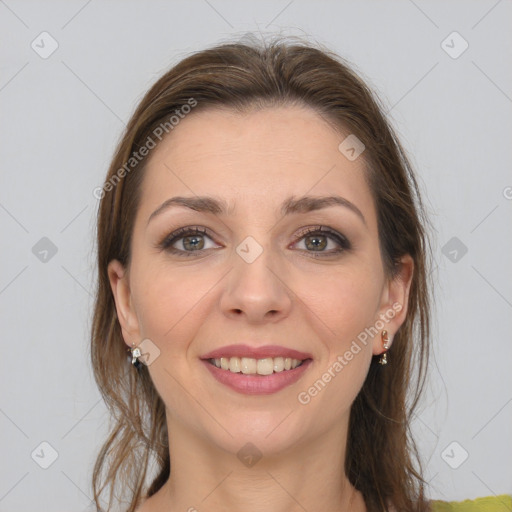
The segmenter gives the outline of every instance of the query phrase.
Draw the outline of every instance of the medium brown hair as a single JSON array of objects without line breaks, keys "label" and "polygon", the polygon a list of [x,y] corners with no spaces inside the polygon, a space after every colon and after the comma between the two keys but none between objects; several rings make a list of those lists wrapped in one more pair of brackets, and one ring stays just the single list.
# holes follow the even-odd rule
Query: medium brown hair
[{"label": "medium brown hair", "polygon": [[[97,456],[92,482],[96,506],[101,510],[99,498],[106,486],[110,488],[108,510],[116,497],[115,490],[119,487],[127,496],[130,512],[135,510],[144,494],[149,497],[159,490],[171,474],[164,402],[158,394],[144,365],[137,371],[129,364],[107,272],[108,263],[115,258],[127,267],[130,262],[130,246],[147,156],[127,167],[126,163],[154,136],[155,130],[175,112],[192,100],[197,102],[192,113],[220,106],[243,114],[250,109],[294,105],[310,107],[342,133],[356,135],[366,146],[363,155],[368,182],[376,205],[381,252],[387,275],[392,278],[399,269],[399,257],[408,254],[415,260],[406,319],[394,337],[387,366],[378,365],[378,356],[373,357],[367,377],[351,408],[345,467],[348,478],[364,497],[368,511],[420,512],[428,510],[418,451],[410,431],[410,421],[424,387],[429,353],[430,297],[429,271],[430,249],[425,227],[427,223],[417,183],[407,157],[385,115],[379,100],[344,60],[327,49],[298,40],[288,41],[279,38],[268,42],[224,43],[188,56],[167,72],[150,88],[132,115],[115,153],[105,182],[112,184],[103,191],[97,219],[98,282],[91,338],[91,358],[96,382],[112,415],[110,434]],[[155,473],[148,483],[152,462]]]}]

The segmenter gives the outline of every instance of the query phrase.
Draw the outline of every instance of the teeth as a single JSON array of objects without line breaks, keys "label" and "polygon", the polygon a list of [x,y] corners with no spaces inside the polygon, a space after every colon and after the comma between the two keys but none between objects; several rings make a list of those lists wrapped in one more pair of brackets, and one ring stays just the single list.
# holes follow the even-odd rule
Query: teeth
[{"label": "teeth", "polygon": [[257,361],[257,374],[262,375],[268,375],[272,374],[274,370],[273,366],[273,359],[271,358],[267,358],[265,359],[261,359]]},{"label": "teeth", "polygon": [[297,359],[280,357],[272,358],[256,359],[244,357],[240,358],[236,357],[227,358],[223,358],[210,359],[210,362],[218,368],[236,373],[241,373],[249,375],[269,375],[273,373],[277,373],[295,368],[303,362]]},{"label": "teeth", "polygon": [[241,358],[240,369],[241,367],[241,372],[244,374],[253,374],[257,373],[257,362],[255,359],[247,358]]}]

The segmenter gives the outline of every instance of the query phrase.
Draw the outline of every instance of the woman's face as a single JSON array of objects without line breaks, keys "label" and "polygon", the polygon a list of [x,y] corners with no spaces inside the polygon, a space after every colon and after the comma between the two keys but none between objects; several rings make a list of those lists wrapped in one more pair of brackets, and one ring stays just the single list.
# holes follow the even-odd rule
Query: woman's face
[{"label": "woman's face", "polygon": [[[383,352],[380,332],[385,328],[392,338],[404,319],[412,266],[410,258],[405,258],[402,273],[392,281],[385,275],[379,246],[375,205],[365,178],[364,155],[350,160],[338,147],[344,138],[311,109],[285,106],[242,115],[226,110],[199,111],[186,117],[152,153],[145,174],[132,239],[132,261],[127,271],[115,260],[109,266],[109,274],[125,342],[130,346],[146,339],[145,346],[149,351],[148,368],[155,386],[166,405],[169,425],[195,432],[204,441],[235,453],[249,440],[266,455],[313,440],[328,431],[346,427],[350,408],[364,381],[373,355]],[[220,203],[220,209],[189,208],[181,204],[161,205],[177,196],[194,200],[206,196]],[[280,370],[293,349],[308,359],[299,367],[263,376],[250,373]],[[223,368],[216,368],[204,357],[219,349]],[[316,198],[333,196],[341,198],[310,209]],[[245,355],[240,361],[245,373],[236,373],[237,359]],[[247,349],[230,350],[230,345],[247,345]],[[268,353],[257,349],[274,346]],[[185,232],[198,228],[199,234]]]}]

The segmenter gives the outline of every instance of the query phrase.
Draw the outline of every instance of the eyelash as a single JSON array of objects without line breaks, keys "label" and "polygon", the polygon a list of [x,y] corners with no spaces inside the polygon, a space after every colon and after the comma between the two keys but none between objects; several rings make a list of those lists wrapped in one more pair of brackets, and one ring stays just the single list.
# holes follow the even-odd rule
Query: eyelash
[{"label": "eyelash", "polygon": [[[351,244],[345,236],[331,229],[324,226],[319,225],[304,229],[296,238],[294,244],[306,237],[314,234],[318,234],[323,236],[328,235],[327,238],[330,238],[339,244],[340,248],[328,252],[320,251],[319,252],[303,250],[316,258],[324,258],[347,251],[351,249]],[[214,239],[209,233],[209,229],[193,226],[180,228],[164,238],[158,245],[161,250],[165,250],[175,255],[189,257],[195,254],[201,254],[209,249],[204,249],[193,251],[185,251],[171,247],[175,242],[188,236],[205,235],[211,239]]]}]

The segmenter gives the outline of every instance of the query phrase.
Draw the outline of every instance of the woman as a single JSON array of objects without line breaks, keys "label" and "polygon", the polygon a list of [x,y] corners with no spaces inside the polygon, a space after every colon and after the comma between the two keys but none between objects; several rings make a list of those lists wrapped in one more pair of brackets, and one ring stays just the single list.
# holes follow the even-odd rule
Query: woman
[{"label": "woman", "polygon": [[[112,162],[104,187],[99,191],[98,238],[99,281],[92,334],[92,361],[97,382],[116,422],[97,459],[93,479],[96,504],[105,486],[110,489],[108,511],[117,499],[127,502],[125,510],[143,512],[166,510],[251,511],[425,511],[430,509],[409,422],[424,383],[428,357],[430,287],[428,281],[429,248],[419,190],[406,156],[369,88],[334,54],[302,44],[275,41],[269,44],[225,44],[194,54],[171,69],[147,93],[132,116]],[[405,407],[409,387],[412,391],[410,406]]]}]

